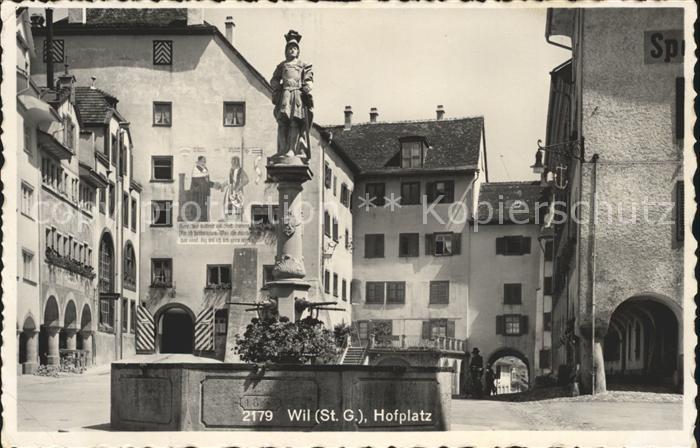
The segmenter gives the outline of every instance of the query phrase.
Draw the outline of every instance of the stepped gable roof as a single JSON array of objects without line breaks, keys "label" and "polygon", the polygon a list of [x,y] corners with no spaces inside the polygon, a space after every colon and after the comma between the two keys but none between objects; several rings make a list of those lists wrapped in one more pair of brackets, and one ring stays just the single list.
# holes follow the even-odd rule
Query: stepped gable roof
[{"label": "stepped gable roof", "polygon": [[[542,217],[549,209],[542,204],[549,202],[546,193],[549,187],[541,185],[539,181],[514,181],[512,182],[492,182],[482,184],[479,192],[478,211],[478,220],[480,224],[514,224],[513,219],[522,223],[527,220],[527,224],[543,223]],[[502,216],[498,214],[501,206],[503,211]],[[540,204],[539,211],[537,206],[538,202]]]},{"label": "stepped gable roof", "polygon": [[[343,125],[325,127],[326,130],[332,132],[333,142],[339,145],[355,163],[363,173],[396,173],[408,171],[399,167],[386,167],[387,163],[400,152],[400,139],[406,137],[424,137],[430,145],[422,170],[478,168],[479,155],[484,123],[483,117],[473,117],[438,120],[366,123],[353,124],[349,130],[345,130]],[[414,172],[422,169],[409,169]]]},{"label": "stepped gable roof", "polygon": [[114,96],[100,89],[91,87],[81,86],[76,86],[75,91],[76,105],[82,124],[106,124],[116,111],[116,104],[118,101]]}]

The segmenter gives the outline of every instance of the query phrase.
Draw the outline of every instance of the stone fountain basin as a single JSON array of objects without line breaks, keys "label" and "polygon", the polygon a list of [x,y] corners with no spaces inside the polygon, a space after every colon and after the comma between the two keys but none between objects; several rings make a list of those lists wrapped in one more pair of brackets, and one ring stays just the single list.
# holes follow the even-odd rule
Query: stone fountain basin
[{"label": "stone fountain basin", "polygon": [[452,368],[346,365],[276,365],[261,371],[254,365],[239,363],[227,363],[199,358],[197,362],[189,362],[189,358],[153,357],[152,362],[114,362],[111,367],[111,428],[115,430],[136,431],[226,430],[305,431],[412,431],[449,430]]}]

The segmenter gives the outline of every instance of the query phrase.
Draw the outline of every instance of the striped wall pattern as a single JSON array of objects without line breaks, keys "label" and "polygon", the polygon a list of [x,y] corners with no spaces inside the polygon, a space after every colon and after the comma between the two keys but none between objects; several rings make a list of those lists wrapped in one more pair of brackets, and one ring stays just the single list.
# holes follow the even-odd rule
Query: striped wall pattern
[{"label": "striped wall pattern", "polygon": [[[60,39],[54,39],[52,42],[52,46],[51,53],[53,57],[52,62],[57,63],[64,62],[64,40]],[[44,41],[43,56],[43,61],[44,63],[48,62],[47,55],[47,45],[48,41]]]},{"label": "striped wall pattern", "polygon": [[155,350],[155,329],[154,318],[145,307],[139,305],[137,309],[136,336],[135,340],[136,346],[136,351],[139,353],[153,353]]},{"label": "striped wall pattern", "polygon": [[204,309],[196,316],[195,327],[195,342],[194,347],[195,351],[210,351],[214,350],[214,307],[209,307]]},{"label": "striped wall pattern", "polygon": [[173,42],[169,40],[153,40],[153,65],[172,65],[173,47]]}]

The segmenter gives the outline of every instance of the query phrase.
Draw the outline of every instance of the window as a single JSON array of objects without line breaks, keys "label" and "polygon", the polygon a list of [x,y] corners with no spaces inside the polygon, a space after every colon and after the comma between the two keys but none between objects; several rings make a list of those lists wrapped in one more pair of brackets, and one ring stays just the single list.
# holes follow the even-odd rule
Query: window
[{"label": "window", "polygon": [[342,279],[341,297],[343,301],[347,301],[347,283],[346,279]]},{"label": "window", "polygon": [[138,209],[137,199],[132,197],[131,202],[131,215],[130,213],[131,221],[131,231],[133,232],[137,232],[137,227],[138,217],[137,213]]},{"label": "window", "polygon": [[224,102],[223,125],[227,127],[236,127],[245,125],[245,102]]},{"label": "window", "polygon": [[332,232],[331,225],[331,217],[329,212],[328,211],[324,211],[324,234],[329,237],[331,237],[331,230]]},{"label": "window", "polygon": [[419,256],[419,233],[403,233],[399,235],[399,257],[415,257]]},{"label": "window", "polygon": [[332,237],[333,241],[338,242],[339,240],[339,234],[338,221],[336,217],[333,217],[332,222]]},{"label": "window", "polygon": [[553,285],[551,276],[546,276],[545,278],[544,276],[543,294],[546,295],[552,295],[553,289],[552,287]]},{"label": "window", "polygon": [[172,109],[172,102],[153,102],[153,126],[157,126],[168,127],[172,126],[172,119],[171,115]]},{"label": "window", "polygon": [[123,196],[122,209],[122,223],[124,227],[128,228],[129,226],[129,218],[130,200],[130,196],[124,192]]},{"label": "window", "polygon": [[334,297],[338,297],[338,295],[339,279],[338,274],[334,273],[333,276],[333,295]]},{"label": "window", "polygon": [[442,204],[447,203],[454,203],[454,181],[438,181],[428,183],[426,187],[427,199],[427,203],[432,203],[437,202]]},{"label": "window", "polygon": [[34,257],[33,253],[27,250],[23,249],[22,251],[23,261],[23,279],[30,282],[35,282],[34,269],[34,263],[33,261]]},{"label": "window", "polygon": [[352,244],[351,240],[350,239],[350,234],[349,229],[346,228],[345,231],[345,245],[346,249],[350,249]]},{"label": "window", "polygon": [[27,182],[21,181],[21,213],[29,218],[33,217],[34,197],[34,189]]},{"label": "window", "polygon": [[169,258],[165,259],[151,259],[151,287],[170,287],[172,284],[172,259]]},{"label": "window", "polygon": [[521,255],[530,253],[531,239],[530,237],[518,236],[504,236],[496,239],[496,254],[507,255]]},{"label": "window", "polygon": [[552,331],[552,313],[550,312],[546,312],[544,313],[543,314],[543,327],[544,331]]},{"label": "window", "polygon": [[215,312],[215,331],[217,335],[226,335],[227,331],[228,311],[225,309],[220,309]]},{"label": "window", "polygon": [[274,265],[263,265],[262,278],[262,282],[263,288],[267,288],[268,281],[269,282],[274,280],[273,269],[274,271]]},{"label": "window", "polygon": [[116,204],[116,190],[115,192],[116,187],[115,187],[114,183],[110,183],[109,186],[109,216],[112,217],[114,216]]},{"label": "window", "polygon": [[366,300],[365,300],[367,304],[384,304],[384,290],[385,286],[384,282],[367,282],[366,285]]},{"label": "window", "polygon": [[522,304],[522,285],[519,283],[507,283],[503,285],[503,290],[504,298],[503,303],[509,305]]},{"label": "window", "polygon": [[231,288],[231,265],[207,265],[207,283],[206,287],[209,288],[227,289]]},{"label": "window", "polygon": [[132,291],[136,291],[136,277],[137,273],[136,264],[136,257],[133,245],[128,241],[124,250],[124,267],[123,280],[124,288]]},{"label": "window", "polygon": [[135,333],[137,315],[136,314],[136,302],[134,301],[130,301],[130,312],[131,318],[129,327],[130,329],[130,333]]},{"label": "window", "polygon": [[[545,369],[550,369],[551,367],[551,350],[549,349],[543,349],[539,351],[539,354],[540,368]],[[618,352],[618,358],[616,359],[619,359],[619,354]]]},{"label": "window", "polygon": [[128,326],[129,310],[128,299],[122,299],[121,328],[124,333],[128,332]]},{"label": "window", "polygon": [[331,280],[330,273],[327,269],[324,272],[324,292],[328,294],[330,293],[331,289]]},{"label": "window", "polygon": [[350,206],[350,193],[348,188],[346,184],[344,182],[342,185],[341,183],[340,196],[340,201],[343,206],[348,207]]},{"label": "window", "polygon": [[23,128],[23,133],[24,151],[31,155],[32,145],[31,146],[32,138],[32,129],[30,126],[24,125]]},{"label": "window", "polygon": [[405,282],[386,282],[386,304],[405,304]]},{"label": "window", "polygon": [[279,206],[271,204],[264,204],[260,205],[251,205],[251,214],[252,224],[260,225],[261,224],[273,224],[277,222],[277,218],[279,211]]},{"label": "window", "polygon": [[114,327],[115,309],[116,300],[112,298],[106,297],[100,297],[99,301],[100,307],[100,329],[103,331],[112,332]]},{"label": "window", "polygon": [[384,258],[384,234],[366,234],[365,237],[365,258]]},{"label": "window", "polygon": [[449,281],[430,281],[430,289],[429,304],[449,304]]},{"label": "window", "polygon": [[99,210],[100,213],[105,214],[106,212],[106,197],[107,191],[106,189],[102,189],[98,192],[99,198],[99,202],[98,206]]},{"label": "window", "polygon": [[528,315],[508,314],[506,315],[502,315],[496,316],[496,334],[514,336],[526,334],[528,333]]},{"label": "window", "polygon": [[332,185],[332,171],[329,164],[326,162],[324,166],[324,184],[326,188],[330,189]]},{"label": "window", "polygon": [[104,233],[100,242],[99,253],[99,264],[98,268],[99,272],[99,277],[98,286],[100,292],[109,293],[113,293],[115,288],[114,281],[115,270],[114,263],[114,248],[111,235],[108,233]]},{"label": "window", "polygon": [[169,40],[153,40],[153,65],[172,65],[173,47],[173,41]]},{"label": "window", "polygon": [[64,116],[64,123],[63,142],[66,147],[72,150],[75,145],[75,125],[70,117],[71,116]]},{"label": "window", "polygon": [[152,201],[152,221],[151,226],[172,226],[172,201]]},{"label": "window", "polygon": [[337,196],[337,178],[335,175],[333,176],[332,185],[333,195],[336,196]]},{"label": "window", "polygon": [[375,206],[384,206],[385,202],[385,183],[367,183],[366,186],[366,196],[369,202]]},{"label": "window", "polygon": [[431,319],[427,321],[423,321],[422,326],[422,339],[427,340],[433,340],[439,337],[444,337],[455,338],[455,321],[444,319]]},{"label": "window", "polygon": [[420,141],[405,141],[401,143],[401,168],[421,168],[423,164],[422,149],[424,144]]},{"label": "window", "polygon": [[443,256],[461,255],[461,234],[457,233],[438,233],[434,234],[425,234],[425,245],[426,243],[425,251],[426,255]]},{"label": "window", "polygon": [[421,203],[420,192],[420,182],[406,182],[401,184],[401,205],[413,205]]},{"label": "window", "polygon": [[173,181],[173,156],[152,156],[152,181]]}]

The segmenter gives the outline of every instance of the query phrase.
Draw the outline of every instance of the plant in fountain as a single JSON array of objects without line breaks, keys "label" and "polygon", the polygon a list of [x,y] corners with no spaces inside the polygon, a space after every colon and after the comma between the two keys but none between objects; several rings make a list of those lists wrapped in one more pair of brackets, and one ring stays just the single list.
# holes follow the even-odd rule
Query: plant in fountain
[{"label": "plant in fountain", "polygon": [[242,361],[260,364],[304,364],[312,362],[316,364],[324,364],[333,362],[337,356],[338,350],[333,332],[325,328],[322,321],[309,317],[293,323],[285,316],[278,319],[271,318],[265,319],[253,318],[242,336],[236,335],[237,349]]}]

